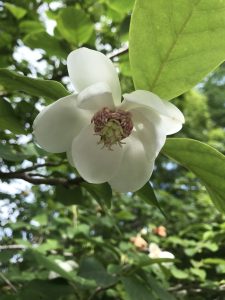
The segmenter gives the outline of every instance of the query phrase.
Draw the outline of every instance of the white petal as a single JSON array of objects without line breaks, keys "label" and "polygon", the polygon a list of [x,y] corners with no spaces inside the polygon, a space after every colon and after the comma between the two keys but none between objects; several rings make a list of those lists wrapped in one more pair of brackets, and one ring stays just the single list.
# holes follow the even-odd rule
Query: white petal
[{"label": "white petal", "polygon": [[172,134],[177,132],[181,129],[184,122],[184,117],[182,113],[176,106],[169,102],[161,99],[156,95],[150,92],[141,90],[137,90],[137,91],[124,95],[124,100],[121,106],[123,108],[126,110],[132,110],[136,108],[141,107],[145,108],[145,115],[148,115],[148,110],[151,110],[160,115],[163,125],[167,132],[166,135]]},{"label": "white petal", "polygon": [[113,96],[116,105],[119,105],[121,101],[121,90],[118,75],[114,66],[110,59],[103,54],[97,51],[92,50],[85,48],[81,48],[71,52],[67,59],[67,65],[70,78],[77,92],[80,92],[87,87],[98,82],[105,82],[110,86]]},{"label": "white petal", "polygon": [[108,181],[112,177],[119,167],[122,158],[123,152],[123,148],[117,145],[112,146],[112,151],[106,148],[102,148],[102,144],[98,144],[99,140],[99,136],[94,135],[94,130],[92,125],[87,126],[89,127],[84,128],[78,136],[74,140],[72,144],[72,156],[74,164],[81,176],[87,181],[91,183],[102,183]]},{"label": "white petal", "polygon": [[114,108],[114,104],[111,90],[107,83],[101,82],[92,85],[86,88],[78,94],[78,107],[84,109],[92,110],[95,111],[103,108],[104,107]]},{"label": "white petal", "polygon": [[[149,110],[146,114],[146,110],[142,108],[139,108],[132,110],[132,117],[137,136],[140,139],[146,150],[146,154],[150,160],[155,159],[158,155],[166,140],[166,133],[164,127],[161,126],[161,120],[160,116]],[[147,118],[146,116],[147,113]]]},{"label": "white petal", "polygon": [[175,257],[173,254],[167,251],[161,251],[160,254],[160,258],[165,258],[174,259]]},{"label": "white petal", "polygon": [[68,150],[71,145],[74,138],[80,131],[80,130],[90,122],[91,122],[91,117],[90,112],[78,109],[76,103],[77,99],[77,95],[71,95],[60,99],[52,104],[44,108],[38,115],[34,121],[33,126],[33,133],[36,141],[41,147],[47,151],[55,153],[63,152]]},{"label": "white petal", "polygon": [[68,151],[67,149],[66,156],[67,154],[67,159],[70,165],[75,168],[74,161],[73,163],[72,151],[72,147],[70,147]]},{"label": "white petal", "polygon": [[133,192],[141,188],[149,179],[152,173],[154,166],[154,160],[150,161],[146,154],[146,150],[142,142],[138,139],[137,135],[134,131],[133,134],[123,141],[126,142],[125,152],[119,169],[114,177],[109,180],[109,183],[114,190],[118,192]]}]

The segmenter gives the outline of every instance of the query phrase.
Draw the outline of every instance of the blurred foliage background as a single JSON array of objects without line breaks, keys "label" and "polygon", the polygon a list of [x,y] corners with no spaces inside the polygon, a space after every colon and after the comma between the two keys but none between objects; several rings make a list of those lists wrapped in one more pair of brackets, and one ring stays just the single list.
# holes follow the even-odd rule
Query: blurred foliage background
[{"label": "blurred foliage background", "polygon": [[[121,299],[125,300],[174,299],[225,300],[225,217],[216,210],[204,188],[196,177],[161,154],[156,161],[156,167],[151,179],[158,201],[166,216],[154,205],[155,198],[150,189],[145,189],[133,194],[122,194],[112,193],[108,185],[92,185],[76,180],[75,170],[69,165],[64,154],[49,154],[37,147],[32,138],[32,123],[41,108],[57,99],[59,94],[54,85],[46,92],[39,81],[32,82],[1,69],[0,74],[0,229],[0,300],[46,300],[51,299],[62,300]],[[66,65],[66,57],[71,50],[84,46],[98,50],[111,56],[118,69],[123,92],[131,92],[133,88],[127,50],[129,24],[134,0],[11,0],[0,2],[0,66],[29,77],[59,81],[71,92]],[[224,153],[225,135],[224,99],[225,95],[225,66],[224,64],[195,88],[173,101],[184,113],[186,120],[184,128],[177,136],[194,138],[208,143]],[[149,258],[149,244],[158,246]],[[168,259],[165,251],[173,253],[175,260]],[[118,48],[124,53],[118,55]]]}]

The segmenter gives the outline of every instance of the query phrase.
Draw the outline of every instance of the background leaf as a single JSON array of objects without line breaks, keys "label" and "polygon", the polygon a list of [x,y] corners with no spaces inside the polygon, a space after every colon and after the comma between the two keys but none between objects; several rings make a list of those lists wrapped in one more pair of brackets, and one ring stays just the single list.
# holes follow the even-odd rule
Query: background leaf
[{"label": "background leaf", "polygon": [[69,42],[77,46],[84,43],[88,41],[91,36],[93,31],[93,27],[91,22],[87,15],[81,10],[77,9],[73,7],[69,7],[62,9],[59,14],[57,20],[57,27],[62,36]]},{"label": "background leaf", "polygon": [[52,100],[56,100],[62,97],[69,95],[68,91],[61,84],[57,82],[52,80],[48,80],[36,79],[24,76],[13,71],[12,71],[5,69],[0,69],[0,85],[2,85],[6,90],[10,92],[15,91],[22,91],[26,93],[34,96],[45,97]]},{"label": "background leaf", "polygon": [[11,13],[15,18],[19,20],[20,19],[24,17],[26,15],[27,11],[27,10],[23,8],[10,3],[5,2],[7,3],[4,4],[5,6]]},{"label": "background leaf", "polygon": [[196,174],[201,180],[210,194],[211,198],[215,205],[221,212],[225,212],[225,180],[224,182],[225,174],[225,156],[215,149],[201,142],[195,140],[182,138],[174,138],[172,139],[168,139],[165,145],[162,150],[165,155],[173,159]]},{"label": "background leaf", "polygon": [[46,53],[51,56],[57,56],[65,59],[70,51],[67,52],[64,45],[56,38],[50,35],[44,31],[39,31],[37,32],[33,32],[25,36],[24,40],[23,40],[26,45],[33,49],[38,48],[45,50]]},{"label": "background leaf", "polygon": [[82,259],[79,270],[79,276],[86,278],[86,279],[95,280],[97,285],[103,287],[109,286],[117,282],[119,280],[118,279],[107,273],[103,265],[94,257],[86,257]]},{"label": "background leaf", "polygon": [[82,186],[84,186],[86,189],[94,198],[101,206],[105,204],[108,207],[106,208],[110,208],[111,204],[112,192],[112,190],[108,183],[99,184],[95,184],[83,183]]},{"label": "background leaf", "polygon": [[151,290],[144,285],[144,282],[143,282],[139,279],[135,277],[124,277],[122,280],[123,284],[127,294],[128,294],[130,300],[138,300],[136,299],[143,300],[154,300],[156,299],[151,292]]},{"label": "background leaf", "polygon": [[147,203],[158,208],[162,213],[165,216],[164,212],[163,212],[157,199],[153,189],[150,182],[148,182],[140,189],[135,193],[143,200]]},{"label": "background leaf", "polygon": [[208,73],[220,64],[225,58],[225,0],[188,0],[178,1],[170,0],[166,1],[162,0],[137,0],[133,12],[130,30],[130,44],[129,48],[131,67],[134,81],[136,89],[142,89],[151,91],[163,98],[167,99],[171,99],[183,93],[199,82]]},{"label": "background leaf", "polygon": [[55,197],[56,201],[60,202],[67,206],[68,206],[76,204],[82,204],[84,201],[84,199],[81,188],[79,187],[69,189],[62,186],[57,186],[55,190]]},{"label": "background leaf", "polygon": [[7,129],[16,134],[24,134],[25,132],[24,128],[23,127],[20,122],[19,118],[16,115],[10,103],[7,101],[3,99],[0,99],[0,129]]}]

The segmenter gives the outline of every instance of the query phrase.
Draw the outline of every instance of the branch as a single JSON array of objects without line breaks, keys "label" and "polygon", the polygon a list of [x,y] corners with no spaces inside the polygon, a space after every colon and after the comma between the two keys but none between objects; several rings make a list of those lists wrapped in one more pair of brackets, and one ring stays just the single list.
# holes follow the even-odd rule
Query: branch
[{"label": "branch", "polygon": [[94,292],[89,296],[88,300],[96,299],[95,298],[95,296],[99,293],[106,291],[106,290],[111,288],[115,286],[117,286],[115,285],[119,282],[117,280],[116,282],[107,286],[103,287],[100,286],[96,288]]},{"label": "branch", "polygon": [[4,246],[0,246],[0,250],[22,250],[27,248],[27,246],[23,245],[2,245]]},{"label": "branch", "polygon": [[65,163],[66,162],[60,161],[62,162],[53,163],[55,162],[50,162],[42,164],[36,164],[30,167],[25,168],[23,169],[19,169],[14,172],[15,173],[20,173],[29,172],[37,169],[43,167],[54,167],[59,166]]},{"label": "branch", "polygon": [[10,287],[13,291],[17,293],[17,289],[16,288],[5,276],[2,272],[0,272],[0,276],[7,285],[10,286]]},{"label": "branch", "polygon": [[[38,185],[42,184],[49,185],[53,186],[62,185],[66,187],[79,185],[84,181],[81,177],[77,177],[73,179],[65,178],[61,177],[55,178],[46,178],[41,174],[30,174],[25,172],[30,170],[35,167],[31,167],[23,170],[22,169],[18,171],[14,172],[0,172],[0,179],[21,179],[35,185]],[[43,166],[44,165],[42,165],[38,165],[38,167]],[[45,164],[44,166],[48,166]]]},{"label": "branch", "polygon": [[128,48],[129,50],[128,46],[126,46],[122,48],[114,51],[112,53],[107,56],[111,59],[112,59],[112,58],[120,56],[126,53],[128,53]]}]

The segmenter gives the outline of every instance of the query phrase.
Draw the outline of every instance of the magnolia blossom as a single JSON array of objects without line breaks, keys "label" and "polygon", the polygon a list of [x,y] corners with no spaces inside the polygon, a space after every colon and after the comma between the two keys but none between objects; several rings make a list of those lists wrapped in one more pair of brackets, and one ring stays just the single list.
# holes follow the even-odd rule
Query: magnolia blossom
[{"label": "magnolia blossom", "polygon": [[99,52],[85,48],[81,48],[70,53],[67,60],[68,71],[71,82],[75,89],[75,93],[60,99],[54,103],[44,108],[35,119],[33,126],[35,139],[40,146],[47,151],[54,153],[66,152],[70,164],[75,167],[81,176],[88,182],[96,184],[108,182],[115,191],[122,192],[135,191],[142,187],[149,179],[153,170],[154,162],[166,139],[166,135],[178,132],[185,120],[179,109],[169,102],[161,99],[156,95],[148,91],[139,90],[123,95],[124,99],[121,103],[121,89],[117,73],[111,61],[106,56]]},{"label": "magnolia blossom", "polygon": [[176,257],[173,254],[167,251],[162,251],[157,244],[153,243],[150,243],[149,248],[149,257],[152,258],[168,258],[173,259]]}]

